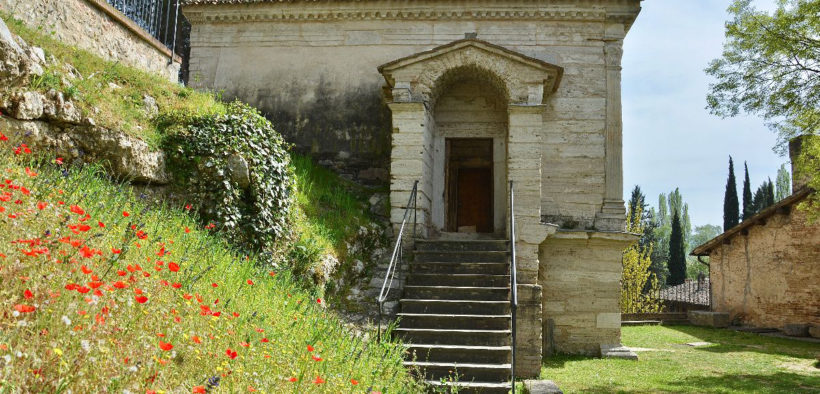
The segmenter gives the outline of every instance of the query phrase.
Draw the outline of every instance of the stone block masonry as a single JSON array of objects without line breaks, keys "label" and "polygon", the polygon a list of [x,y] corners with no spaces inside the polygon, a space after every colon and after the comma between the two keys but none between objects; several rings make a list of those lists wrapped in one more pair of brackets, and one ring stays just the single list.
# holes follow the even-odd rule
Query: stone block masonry
[{"label": "stone block masonry", "polygon": [[116,61],[149,72],[159,74],[171,81],[177,81],[181,62],[179,56],[174,56],[171,63],[171,51],[143,30],[137,25],[103,0],[0,0],[0,9],[34,28],[42,28],[45,33],[53,33],[53,37],[65,43],[69,43],[111,61]]}]

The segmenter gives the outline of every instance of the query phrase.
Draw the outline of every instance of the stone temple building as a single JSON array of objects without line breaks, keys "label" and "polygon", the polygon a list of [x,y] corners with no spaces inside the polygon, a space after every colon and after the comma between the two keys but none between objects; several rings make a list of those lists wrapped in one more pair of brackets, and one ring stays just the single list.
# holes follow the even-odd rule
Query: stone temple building
[{"label": "stone temple building", "polygon": [[619,298],[622,250],[637,237],[625,232],[622,167],[621,62],[623,40],[641,9],[638,0],[183,0],[183,12],[191,23],[190,85],[223,92],[225,98],[239,98],[259,108],[297,149],[362,182],[389,182],[392,222],[400,225],[414,182],[418,180],[416,252],[401,304],[401,326],[418,357],[416,364],[433,371],[458,369],[474,381],[493,380],[493,365],[510,365],[509,267],[496,272],[494,264],[509,264],[510,182],[514,191],[518,294],[516,354],[516,376],[537,376],[543,358],[555,352],[597,355],[620,343]]}]

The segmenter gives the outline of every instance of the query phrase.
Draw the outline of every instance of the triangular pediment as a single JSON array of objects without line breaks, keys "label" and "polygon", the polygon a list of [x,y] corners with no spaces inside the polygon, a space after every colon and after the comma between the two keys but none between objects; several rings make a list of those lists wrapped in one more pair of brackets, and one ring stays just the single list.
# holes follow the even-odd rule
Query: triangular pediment
[{"label": "triangular pediment", "polygon": [[473,52],[477,50],[484,53],[488,56],[496,59],[501,58],[507,61],[538,70],[551,77],[553,82],[550,90],[554,91],[558,86],[563,71],[562,67],[520,53],[491,43],[473,38],[469,38],[451,42],[441,46],[392,61],[378,67],[379,72],[386,76],[419,63],[432,62],[439,58],[461,52]]}]

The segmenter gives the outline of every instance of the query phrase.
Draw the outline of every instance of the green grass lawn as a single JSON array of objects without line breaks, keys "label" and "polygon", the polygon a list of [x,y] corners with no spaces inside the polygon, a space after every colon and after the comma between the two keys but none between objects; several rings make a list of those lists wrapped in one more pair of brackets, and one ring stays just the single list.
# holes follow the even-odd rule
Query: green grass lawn
[{"label": "green grass lawn", "polygon": [[[626,346],[646,349],[638,351],[639,361],[593,358],[577,356],[554,356],[544,363],[540,378],[553,380],[565,392],[684,392],[707,393],[783,393],[820,392],[820,368],[815,367],[816,355],[820,353],[820,344],[724,330],[687,326],[641,326],[622,328],[622,343]],[[704,347],[692,347],[685,344],[700,341],[714,343]]]}]

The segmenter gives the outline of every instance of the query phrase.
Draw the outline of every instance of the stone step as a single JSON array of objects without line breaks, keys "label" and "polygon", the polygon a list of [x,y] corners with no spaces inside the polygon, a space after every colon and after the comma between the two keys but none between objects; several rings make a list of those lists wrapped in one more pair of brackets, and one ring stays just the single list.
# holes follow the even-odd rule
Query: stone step
[{"label": "stone step", "polygon": [[398,327],[393,331],[397,336],[407,343],[418,344],[463,345],[484,346],[510,346],[511,342],[511,337],[510,330],[481,330],[459,329],[442,329],[408,328]]},{"label": "stone step", "polygon": [[400,327],[411,328],[433,328],[456,329],[509,329],[511,324],[511,315],[481,315],[459,314],[426,314],[400,313],[396,315],[402,319],[398,322]]},{"label": "stone step", "polygon": [[446,241],[434,240],[415,240],[415,249],[419,251],[507,251],[509,247],[508,240],[450,240]]},{"label": "stone step", "polygon": [[500,364],[509,363],[511,359],[511,346],[480,346],[458,345],[413,344],[405,344],[408,360],[440,362],[479,363],[495,363]]},{"label": "stone step", "polygon": [[474,286],[501,287],[505,286],[509,287],[510,283],[510,275],[504,275],[468,274],[427,274],[415,273],[408,278],[407,284],[412,285],[453,286]]},{"label": "stone step", "polygon": [[481,381],[502,383],[510,380],[511,366],[509,363],[499,364],[460,363],[444,362],[405,361],[404,365],[409,368],[413,373],[417,374],[427,380],[437,380],[441,379],[454,380],[461,382]]},{"label": "stone step", "polygon": [[510,301],[457,300],[417,299],[410,299],[404,298],[400,300],[402,313],[420,313],[443,314],[482,314],[487,315],[510,314]]},{"label": "stone step", "polygon": [[480,300],[491,301],[508,300],[510,291],[509,287],[476,287],[428,286],[412,286],[408,285],[404,287],[404,298],[413,299],[441,299],[464,300]]},{"label": "stone step", "polygon": [[509,264],[506,262],[425,262],[415,262],[410,264],[410,276],[417,274],[475,274],[498,275],[509,275]]},{"label": "stone step", "polygon": [[504,251],[431,251],[413,250],[414,258],[413,262],[471,262],[475,263],[480,262],[489,262],[504,263],[508,262],[508,252]]},{"label": "stone step", "polygon": [[466,382],[456,382],[436,380],[428,380],[424,382],[431,387],[436,392],[442,392],[464,394],[507,394],[511,392],[511,382],[503,382],[499,383],[495,382],[482,382],[476,381]]}]

